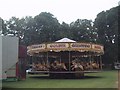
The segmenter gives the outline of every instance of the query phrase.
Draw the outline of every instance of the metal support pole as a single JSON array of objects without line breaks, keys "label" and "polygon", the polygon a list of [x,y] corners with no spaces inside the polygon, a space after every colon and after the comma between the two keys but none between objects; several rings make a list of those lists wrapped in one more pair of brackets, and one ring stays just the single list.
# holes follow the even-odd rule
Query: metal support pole
[{"label": "metal support pole", "polygon": [[70,60],[70,50],[69,53],[69,72],[70,70],[70,66],[71,68],[70,63],[71,65]]},{"label": "metal support pole", "polygon": [[92,57],[89,51],[89,56],[90,62],[89,60],[90,64],[91,66],[91,61]]},{"label": "metal support pole", "polygon": [[61,51],[60,53],[60,64],[61,62]]},{"label": "metal support pole", "polygon": [[34,59],[32,55],[31,57],[31,64],[33,64],[33,59]]},{"label": "metal support pole", "polygon": [[47,65],[48,63],[48,51],[47,53]]},{"label": "metal support pole", "polygon": [[102,60],[100,55],[100,67],[102,71]]}]

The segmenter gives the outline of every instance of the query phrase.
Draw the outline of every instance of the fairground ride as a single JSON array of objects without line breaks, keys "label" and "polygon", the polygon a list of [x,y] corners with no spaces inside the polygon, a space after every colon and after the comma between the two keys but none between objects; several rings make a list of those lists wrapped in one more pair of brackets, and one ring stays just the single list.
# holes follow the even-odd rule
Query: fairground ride
[{"label": "fairground ride", "polygon": [[30,73],[38,74],[43,73],[47,73],[52,77],[58,76],[67,77],[73,75],[77,77],[81,77],[84,76],[84,73],[90,73],[97,72],[102,70],[102,57],[101,57],[104,53],[104,49],[103,45],[91,43],[90,41],[89,43],[83,42],[77,42],[73,40],[67,38],[63,38],[63,39],[56,41],[52,43],[47,43],[32,45],[28,46],[27,54],[31,57],[32,61],[32,70]]}]

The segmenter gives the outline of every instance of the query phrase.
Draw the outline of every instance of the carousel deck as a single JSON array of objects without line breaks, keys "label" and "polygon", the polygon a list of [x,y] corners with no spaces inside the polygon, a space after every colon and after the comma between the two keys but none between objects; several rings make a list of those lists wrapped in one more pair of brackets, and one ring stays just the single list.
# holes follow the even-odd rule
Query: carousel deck
[{"label": "carousel deck", "polygon": [[89,73],[97,73],[102,71],[100,70],[92,70],[90,71],[31,71],[27,73],[32,74],[44,74],[57,73],[55,74],[60,73],[70,73],[68,74],[75,73],[82,73],[80,72]]}]

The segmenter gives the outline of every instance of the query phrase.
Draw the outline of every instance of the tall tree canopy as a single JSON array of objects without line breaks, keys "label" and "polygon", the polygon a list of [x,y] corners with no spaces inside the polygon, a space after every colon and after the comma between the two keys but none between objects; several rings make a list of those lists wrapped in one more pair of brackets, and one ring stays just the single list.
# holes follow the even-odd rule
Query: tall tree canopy
[{"label": "tall tree canopy", "polygon": [[108,62],[111,63],[114,61],[118,60],[118,7],[114,7],[116,8],[113,8],[109,10],[105,11],[107,12],[103,11],[97,15],[97,19],[96,17],[94,24],[95,26],[98,30],[98,38],[100,42],[100,43],[104,45],[105,49],[104,59],[106,59],[107,64]]},{"label": "tall tree canopy", "polygon": [[84,20],[78,19],[76,21],[71,23],[70,26],[72,36],[73,34],[73,39],[74,39],[78,41],[84,41],[93,42],[97,42],[97,31],[95,27],[94,29],[93,22],[91,20],[83,19]]},{"label": "tall tree canopy", "polygon": [[118,7],[116,7],[109,10],[100,12],[97,16],[94,22],[92,20],[82,19],[77,19],[77,20],[72,22],[69,24],[68,24],[64,22],[61,25],[55,17],[55,16],[50,13],[44,12],[43,12],[36,16],[35,17],[27,16],[24,18],[18,19],[20,18],[13,17],[7,21],[2,20],[3,33],[4,35],[11,34],[20,38],[20,44],[28,45],[46,42],[52,42],[64,37],[69,37],[67,38],[73,39],[77,41],[86,42],[91,42],[103,44],[105,48],[105,54],[103,55],[104,63],[112,63],[118,60],[118,18],[119,16],[118,11]]}]

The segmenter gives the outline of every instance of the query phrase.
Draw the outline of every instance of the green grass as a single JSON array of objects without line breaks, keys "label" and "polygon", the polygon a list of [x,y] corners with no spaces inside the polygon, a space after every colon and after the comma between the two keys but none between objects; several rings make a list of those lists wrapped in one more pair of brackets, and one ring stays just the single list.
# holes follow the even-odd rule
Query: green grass
[{"label": "green grass", "polygon": [[117,88],[117,71],[102,71],[104,72],[94,73],[85,74],[86,78],[87,76],[91,76],[91,78],[77,79],[54,79],[42,78],[36,77],[38,78],[30,78],[30,76],[27,76],[27,79],[22,81],[12,82],[3,82],[3,87],[19,88]]}]

